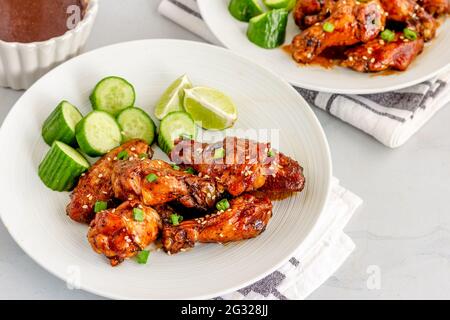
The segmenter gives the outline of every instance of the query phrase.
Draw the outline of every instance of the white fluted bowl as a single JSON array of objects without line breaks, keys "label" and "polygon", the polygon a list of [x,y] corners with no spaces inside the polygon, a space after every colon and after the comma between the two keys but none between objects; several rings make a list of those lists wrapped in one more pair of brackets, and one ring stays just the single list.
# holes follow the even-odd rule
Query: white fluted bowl
[{"label": "white fluted bowl", "polygon": [[46,41],[29,43],[7,42],[0,40],[0,87],[8,87],[18,90],[27,89],[39,78],[53,68],[63,62],[79,54],[85,45],[95,20],[98,10],[98,0],[90,0],[83,20],[73,29],[68,31],[61,36],[50,39]]}]

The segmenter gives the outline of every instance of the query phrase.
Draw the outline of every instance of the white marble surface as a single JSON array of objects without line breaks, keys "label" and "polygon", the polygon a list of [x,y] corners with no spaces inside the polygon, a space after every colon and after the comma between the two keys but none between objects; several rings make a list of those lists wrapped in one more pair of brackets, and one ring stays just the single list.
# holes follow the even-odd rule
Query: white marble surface
[{"label": "white marble surface", "polygon": [[[335,176],[339,177],[343,185],[356,193],[364,199],[365,203],[345,230],[355,241],[357,248],[342,268],[309,298],[316,299],[393,299],[420,298],[431,299],[450,298],[450,131],[450,107],[444,109],[404,146],[396,151],[388,149],[366,135],[319,110],[314,110],[325,129],[332,151]],[[101,10],[87,48],[88,50],[114,43],[130,40],[149,38],[174,38],[196,40],[200,39],[158,15],[156,11],[159,0],[109,0],[101,2]],[[0,222],[0,299],[98,299],[99,297],[80,290],[68,290],[64,283],[47,272],[30,259],[15,243]],[[22,93],[0,88],[0,123]]]}]

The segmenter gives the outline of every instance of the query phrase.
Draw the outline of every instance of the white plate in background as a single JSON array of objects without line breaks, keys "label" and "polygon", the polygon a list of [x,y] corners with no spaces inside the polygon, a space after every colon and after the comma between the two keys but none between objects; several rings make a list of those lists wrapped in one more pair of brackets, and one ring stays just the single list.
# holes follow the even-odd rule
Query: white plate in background
[{"label": "white plate in background", "polygon": [[[410,66],[407,71],[384,74],[374,74],[360,73],[346,68],[336,67],[329,69],[318,66],[302,66],[298,64],[284,51],[280,48],[269,50],[258,47],[249,41],[246,35],[247,23],[236,20],[228,11],[229,0],[197,0],[203,18],[213,33],[222,44],[228,48],[275,72],[293,85],[303,88],[326,92],[352,94],[365,94],[391,91],[403,88],[428,80],[450,68],[450,23],[449,19],[439,28],[437,38],[427,44],[424,51]],[[286,44],[290,43],[294,36],[301,32],[290,14],[286,38]]]}]

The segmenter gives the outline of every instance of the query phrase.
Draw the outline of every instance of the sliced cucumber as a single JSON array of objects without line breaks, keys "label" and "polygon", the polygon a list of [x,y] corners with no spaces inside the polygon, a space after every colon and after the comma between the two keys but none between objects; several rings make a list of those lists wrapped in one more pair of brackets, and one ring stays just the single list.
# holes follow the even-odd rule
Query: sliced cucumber
[{"label": "sliced cucumber", "polygon": [[102,79],[95,87],[90,97],[91,102],[94,110],[98,110],[107,112],[116,117],[123,109],[133,106],[135,101],[135,91],[133,86],[129,82],[122,78],[113,76]]},{"label": "sliced cucumber", "polygon": [[122,138],[120,128],[115,119],[108,113],[101,111],[93,111],[80,121],[76,127],[76,138],[81,150],[88,155],[92,157],[100,156],[105,154],[116,147],[120,146]]},{"label": "sliced cucumber", "polygon": [[45,185],[49,188],[56,191],[68,191],[72,189],[77,181],[78,177],[89,168],[89,163],[80,153],[68,145],[59,141],[55,141],[47,154],[39,166],[38,172],[39,176]]},{"label": "sliced cucumber", "polygon": [[58,105],[45,121],[42,128],[42,135],[44,140],[47,144],[51,146],[54,141],[60,141],[70,145],[75,146],[76,144],[75,132],[75,128],[78,122],[82,119],[82,115],[76,107],[66,101],[61,101]]},{"label": "sliced cucumber", "polygon": [[285,40],[287,23],[289,12],[285,9],[276,9],[260,15],[251,19],[248,26],[247,35],[250,41],[263,48],[270,49],[275,48],[283,44]]},{"label": "sliced cucumber", "polygon": [[241,21],[248,22],[250,19],[263,13],[263,11],[257,0],[231,0],[228,9],[232,16]]},{"label": "sliced cucumber", "polygon": [[117,120],[121,130],[124,142],[134,139],[141,139],[145,141],[150,145],[153,143],[155,135],[155,129],[156,127],[153,121],[150,117],[146,112],[139,108],[131,107],[124,110],[118,115]]},{"label": "sliced cucumber", "polygon": [[296,1],[297,0],[263,0],[264,3],[268,8],[273,9],[285,9],[289,11],[290,11],[295,7]]},{"label": "sliced cucumber", "polygon": [[160,124],[158,139],[158,145],[164,152],[169,153],[173,149],[174,145],[174,141],[182,136],[189,136],[193,139],[197,138],[196,137],[196,128],[195,124],[193,120],[189,114],[185,112],[173,112],[164,117]]}]

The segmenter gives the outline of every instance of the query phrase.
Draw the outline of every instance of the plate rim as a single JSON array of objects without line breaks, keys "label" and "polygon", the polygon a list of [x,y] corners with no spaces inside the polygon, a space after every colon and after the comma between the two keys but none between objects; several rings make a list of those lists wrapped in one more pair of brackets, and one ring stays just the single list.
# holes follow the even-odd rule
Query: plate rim
[{"label": "plate rim", "polygon": [[[408,88],[426,81],[442,73],[450,71],[450,60],[445,66],[430,73],[424,76],[416,78],[412,80],[387,87],[381,88],[353,89],[347,89],[325,88],[305,83],[297,83],[280,75],[282,78],[293,86],[315,91],[336,94],[347,94],[356,95],[373,94],[390,92]],[[238,54],[241,54],[233,50],[229,44],[224,42],[220,37],[217,30],[211,27],[212,24],[208,14],[205,15],[207,4],[211,0],[197,0],[198,5],[202,19],[217,40],[226,48]],[[250,59],[250,57],[243,56]],[[407,72],[407,70],[402,72]]]},{"label": "plate rim", "polygon": [[[320,211],[312,220],[311,228],[301,243],[298,244],[295,249],[273,266],[264,272],[238,285],[210,294],[199,295],[180,299],[209,299],[228,294],[245,287],[262,279],[278,269],[291,258],[293,254],[306,249],[304,245],[317,228],[318,222],[323,215],[327,201],[330,197],[332,174],[333,170],[330,147],[323,128],[311,107],[301,95],[286,81],[282,77],[265,67],[254,62],[242,55],[221,47],[206,43],[196,41],[172,39],[160,38],[121,42],[101,47],[82,54],[67,61],[56,67],[38,80],[19,98],[10,110],[4,120],[0,128],[0,146],[7,141],[4,127],[11,122],[17,109],[16,106],[20,104],[25,98],[31,89],[61,68],[73,63],[86,56],[91,54],[95,54],[99,51],[106,51],[111,48],[130,45],[136,43],[148,43],[153,46],[163,42],[184,45],[202,46],[212,50],[220,51],[235,58],[240,59],[271,76],[288,90],[295,94],[304,105],[306,113],[317,130],[318,137],[321,142],[323,150],[326,156],[324,160],[326,167],[324,177],[326,188],[319,205]],[[36,263],[45,270],[59,279],[66,282],[66,277],[50,266],[45,264],[45,260],[26,248],[19,237],[14,233],[12,226],[7,223],[4,201],[0,201],[0,217],[7,231],[21,249]],[[81,282],[79,289],[104,297],[114,299],[130,299],[130,297],[104,291],[94,288],[88,284]]]}]

